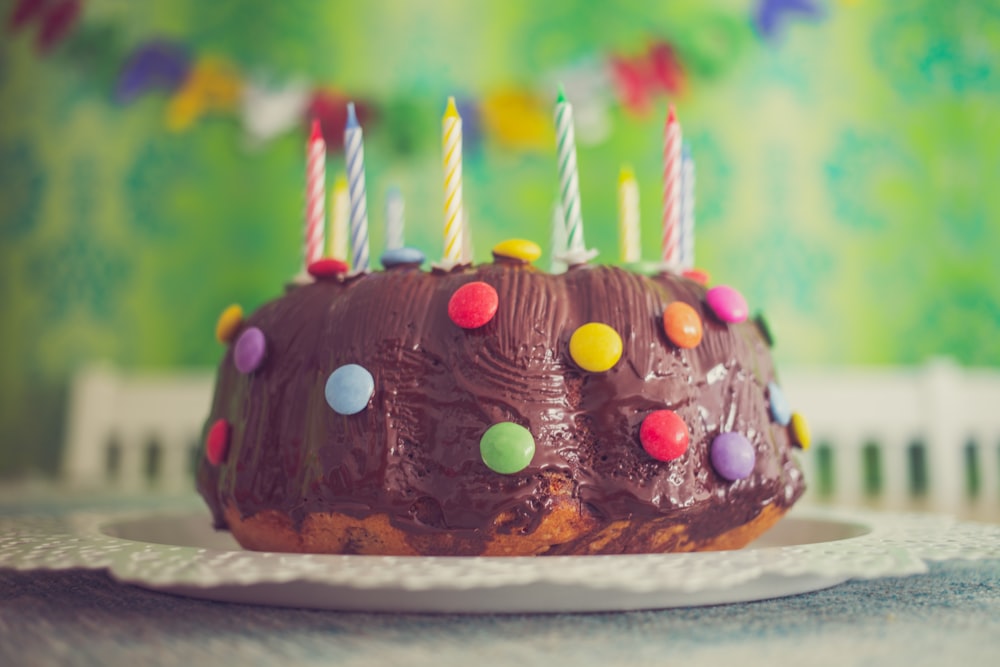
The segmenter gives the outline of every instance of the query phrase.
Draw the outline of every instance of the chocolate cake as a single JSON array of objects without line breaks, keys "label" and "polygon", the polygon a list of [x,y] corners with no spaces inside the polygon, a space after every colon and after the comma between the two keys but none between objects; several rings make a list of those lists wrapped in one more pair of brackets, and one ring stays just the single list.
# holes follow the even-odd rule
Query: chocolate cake
[{"label": "chocolate cake", "polygon": [[230,343],[219,368],[197,483],[218,528],[228,528],[245,548],[297,552],[419,555],[532,555],[660,552],[742,547],[780,519],[804,489],[791,449],[809,443],[793,426],[772,365],[769,335],[762,320],[746,319],[746,304],[734,289],[706,286],[671,271],[648,276],[612,266],[580,265],[552,275],[513,257],[496,256],[493,263],[426,272],[411,262],[353,276],[335,270],[293,288],[244,319],[231,313],[220,324],[220,337]]}]

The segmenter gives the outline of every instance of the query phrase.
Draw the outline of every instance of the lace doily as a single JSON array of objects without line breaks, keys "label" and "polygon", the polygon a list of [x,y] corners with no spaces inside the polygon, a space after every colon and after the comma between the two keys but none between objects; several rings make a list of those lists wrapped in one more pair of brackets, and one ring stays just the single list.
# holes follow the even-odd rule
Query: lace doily
[{"label": "lace doily", "polygon": [[[907,575],[925,572],[929,560],[1000,558],[1000,526],[962,522],[936,515],[814,509],[795,509],[776,529],[781,535],[774,547],[764,541],[739,551],[643,555],[507,558],[339,556],[251,552],[234,547],[220,549],[205,514],[147,515],[160,525],[154,541],[141,541],[142,531],[133,528],[128,540],[118,536],[122,525],[143,526],[143,516],[78,514],[57,518],[0,518],[0,567],[22,570],[105,569],[118,580],[165,590],[297,583],[354,591],[435,592],[521,590],[526,586],[543,585],[552,589],[627,594],[692,594],[716,592],[698,599],[726,601],[725,591],[763,581],[817,580],[815,587],[803,586],[797,592],[824,587],[850,579]],[[172,543],[171,530],[182,536]],[[743,594],[736,599],[760,599],[750,596]]]}]

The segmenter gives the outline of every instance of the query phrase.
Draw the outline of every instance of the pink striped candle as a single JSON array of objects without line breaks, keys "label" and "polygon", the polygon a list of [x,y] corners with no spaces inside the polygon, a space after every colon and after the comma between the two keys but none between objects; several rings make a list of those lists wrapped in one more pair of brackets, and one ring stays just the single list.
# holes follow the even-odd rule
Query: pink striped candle
[{"label": "pink striped candle", "polygon": [[326,147],[318,120],[313,119],[311,132],[307,145],[306,195],[304,267],[323,258],[325,242],[325,165]]},{"label": "pink striped candle", "polygon": [[671,104],[665,128],[663,160],[664,161],[663,188],[662,250],[661,257],[664,268],[674,270],[679,268],[680,255],[681,191],[682,161],[681,151],[682,141],[681,127],[676,117],[674,106]]}]

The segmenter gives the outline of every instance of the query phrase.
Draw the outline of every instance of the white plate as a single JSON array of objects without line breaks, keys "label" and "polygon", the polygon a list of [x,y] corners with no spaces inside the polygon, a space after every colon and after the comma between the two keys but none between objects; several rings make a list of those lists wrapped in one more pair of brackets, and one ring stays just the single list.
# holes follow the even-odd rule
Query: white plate
[{"label": "white plate", "polygon": [[514,558],[334,556],[243,551],[228,533],[212,531],[207,513],[108,515],[79,514],[61,518],[0,518],[0,566],[19,569],[106,569],[117,580],[157,591],[220,601],[326,609],[410,612],[575,612],[664,608],[740,602],[791,595],[828,588],[850,579],[916,574],[926,571],[926,560],[1000,557],[1000,526],[960,523],[943,516],[800,508],[792,511],[777,527],[750,546],[739,551],[672,554]]}]

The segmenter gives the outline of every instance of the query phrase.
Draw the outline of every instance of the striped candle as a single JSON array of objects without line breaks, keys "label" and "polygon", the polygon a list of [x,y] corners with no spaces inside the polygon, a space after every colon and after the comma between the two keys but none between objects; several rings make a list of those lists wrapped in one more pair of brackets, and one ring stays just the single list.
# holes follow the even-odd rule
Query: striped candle
[{"label": "striped candle", "polygon": [[462,120],[456,108],[454,97],[449,97],[442,121],[443,136],[442,141],[444,177],[444,255],[442,261],[442,267],[450,268],[460,263],[462,259],[463,242],[462,197]]},{"label": "striped candle", "polygon": [[331,193],[330,235],[329,256],[347,261],[349,244],[348,239],[350,208],[347,179],[345,175],[342,173],[337,175]]},{"label": "striped candle", "polygon": [[673,105],[671,104],[665,128],[663,159],[664,164],[663,181],[663,206],[661,258],[664,268],[675,270],[679,267],[679,237],[681,209],[680,203],[681,173],[681,145],[682,141],[681,130]]},{"label": "striped candle", "polygon": [[404,201],[401,192],[397,186],[391,186],[386,193],[385,215],[386,229],[386,250],[398,249],[404,247]]},{"label": "striped candle", "polygon": [[348,114],[344,138],[349,189],[350,213],[350,244],[352,267],[354,274],[370,270],[368,226],[364,164],[363,133],[356,116],[354,102],[348,104]]},{"label": "striped candle", "polygon": [[641,258],[639,212],[639,191],[637,182],[632,168],[626,165],[621,168],[619,177],[618,194],[618,208],[620,260],[624,263],[629,264],[639,262]]},{"label": "striped candle", "polygon": [[695,168],[689,144],[684,142],[682,150],[682,174],[681,178],[682,186],[681,224],[680,229],[680,264],[682,269],[690,269],[694,267],[694,249],[695,237],[694,233],[695,213]]},{"label": "striped candle", "polygon": [[566,99],[564,91],[560,88],[555,109],[555,119],[557,135],[557,154],[560,189],[560,200],[566,226],[566,242],[565,259],[570,264],[583,263],[592,256],[587,250],[585,245],[581,212],[572,105]]},{"label": "striped candle", "polygon": [[325,245],[325,165],[326,147],[319,122],[314,119],[307,145],[306,194],[304,257],[304,268],[322,259]]}]

